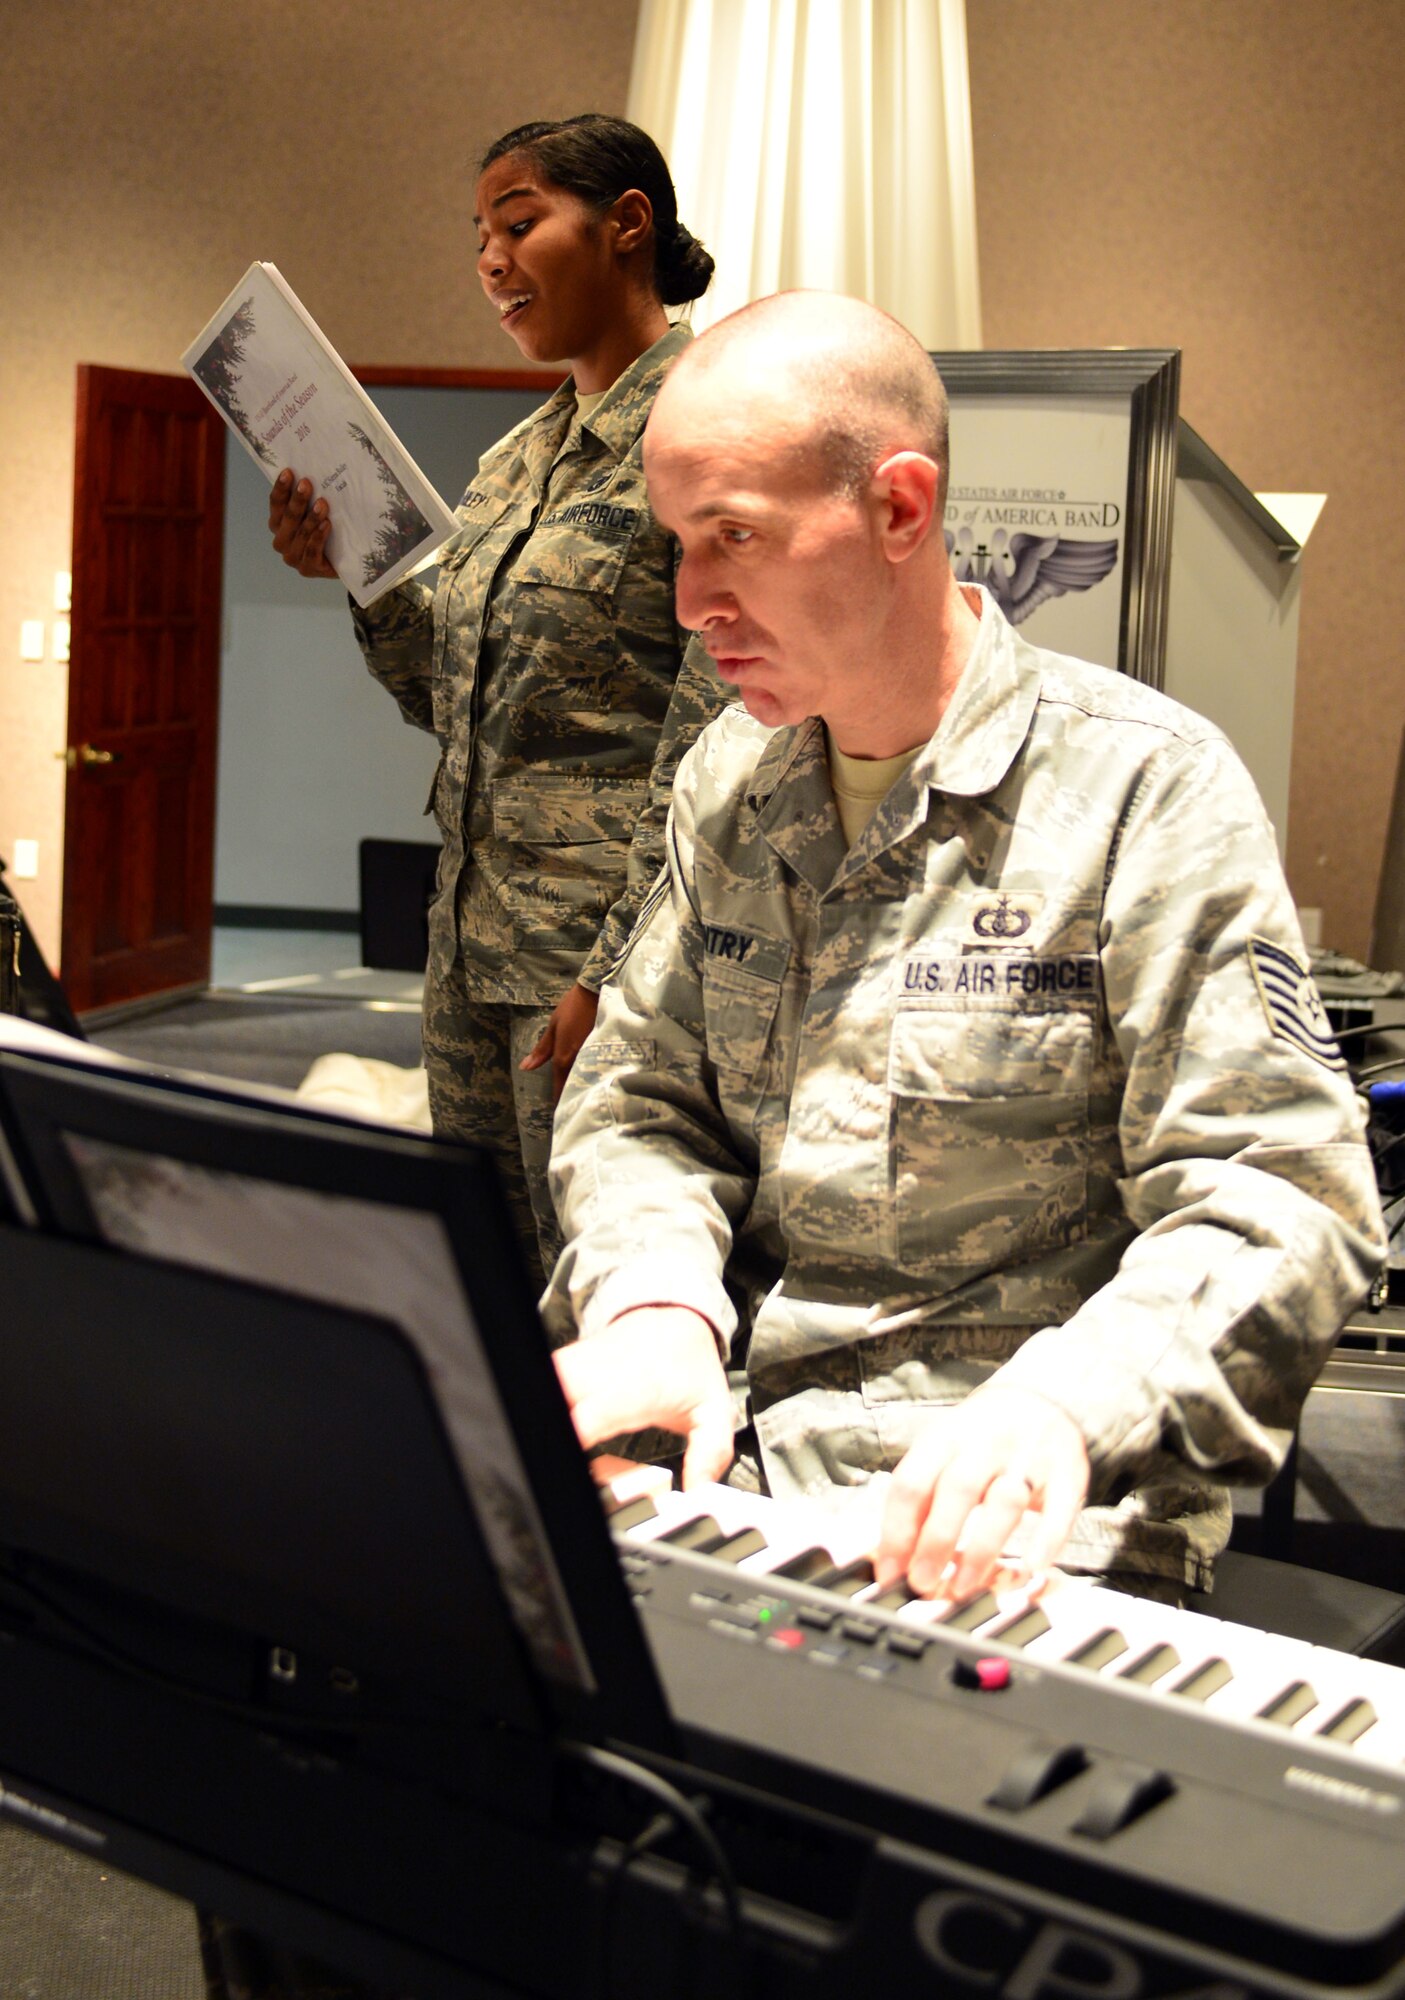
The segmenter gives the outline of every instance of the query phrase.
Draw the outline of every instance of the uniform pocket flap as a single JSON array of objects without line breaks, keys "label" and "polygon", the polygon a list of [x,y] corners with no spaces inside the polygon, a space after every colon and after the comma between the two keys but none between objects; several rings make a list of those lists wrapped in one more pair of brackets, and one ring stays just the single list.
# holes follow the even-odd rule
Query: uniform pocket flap
[{"label": "uniform pocket flap", "polygon": [[607,787],[591,778],[573,779],[556,774],[522,773],[500,785],[493,802],[494,831],[501,838],[534,846],[551,846],[597,842],[630,842],[651,795],[648,777],[612,782]]},{"label": "uniform pocket flap", "polygon": [[734,982],[740,992],[747,991],[753,978],[777,984],[784,978],[792,950],[789,941],[744,928],[740,925],[703,924],[703,940],[706,963],[705,976],[724,986],[733,972],[739,975]]},{"label": "uniform pocket flap", "polygon": [[546,587],[578,591],[614,598],[639,514],[636,510],[604,506],[597,511],[622,518],[618,530],[573,523],[559,514],[543,520],[512,572],[516,587]]},{"label": "uniform pocket flap", "polygon": [[1090,1085],[1093,1048],[1093,1023],[1089,1011],[1075,1007],[1035,1011],[1005,1005],[915,1006],[898,1009],[890,1041],[888,1087],[893,1096],[970,1101],[1032,1095],[1086,1096]]},{"label": "uniform pocket flap", "polygon": [[703,965],[703,999],[708,1055],[718,1070],[754,1079],[765,1054],[779,1002],[782,976],[790,948],[784,940],[756,939],[757,945],[769,946],[780,958],[757,955],[775,969],[748,971],[709,951]]}]

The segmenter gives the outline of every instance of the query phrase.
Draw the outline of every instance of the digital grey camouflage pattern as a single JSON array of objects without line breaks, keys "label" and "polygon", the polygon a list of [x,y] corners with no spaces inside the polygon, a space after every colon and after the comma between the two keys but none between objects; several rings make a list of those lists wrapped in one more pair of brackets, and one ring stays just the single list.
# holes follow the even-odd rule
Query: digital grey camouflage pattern
[{"label": "digital grey camouflage pattern", "polygon": [[594,990],[622,947],[661,861],[671,783],[681,754],[728,699],[703,649],[685,646],[674,612],[675,546],[649,512],[641,461],[643,425],[667,369],[692,335],[676,326],[626,370],[582,423],[569,382],[484,457],[456,512],[462,525],[444,553],[435,587],[413,579],[352,617],[369,669],[395,697],[407,721],[436,734],[442,751],[430,800],[444,841],[430,919],[424,1043],[435,1131],[494,1146],[530,1267],[543,1282],[560,1244],[545,1173],[553,1103],[550,1067],[523,1075],[517,1065],[545,1026],[548,1012],[576,980]]},{"label": "digital grey camouflage pattern", "polygon": [[[1270,828],[1247,774],[1215,728],[1139,683],[1028,645],[982,593],[980,636],[942,724],[846,854],[818,722],[769,732],[736,707],[706,731],[678,774],[667,870],[612,978],[557,1115],[552,1179],[568,1245],[544,1304],[553,1335],[596,1332],[633,1304],[690,1303],[732,1340],[770,1490],[782,1498],[861,1481],[898,1463],[932,1408],[959,1400],[997,1369],[1062,1406],[1086,1436],[1092,1497],[1061,1560],[1070,1568],[1144,1573],[1203,1588],[1230,1521],[1223,1484],[1271,1477],[1326,1350],[1381,1259],[1383,1226],[1358,1103],[1332,1046],[1312,1041],[1321,1017]],[[1252,939],[1299,966],[1298,991],[1269,995],[1254,971]]]},{"label": "digital grey camouflage pattern", "polygon": [[461,950],[468,993],[481,1000],[551,1006],[575,979],[594,989],[622,947],[661,861],[670,789],[680,755],[728,699],[703,649],[685,647],[673,610],[675,546],[649,512],[641,461],[643,424],[668,367],[692,335],[675,326],[618,378],[588,419],[579,423],[569,382],[486,455],[456,511],[462,525],[443,556],[436,588],[412,580],[353,617],[370,672],[394,695],[408,721],[437,735],[442,752],[431,801],[444,840],[437,894],[430,916],[430,977],[440,978]]},{"label": "digital grey camouflage pattern", "polygon": [[554,1108],[551,1066],[524,1071],[520,1065],[546,1028],[550,1010],[475,1002],[465,996],[462,964],[454,964],[440,979],[426,984],[423,1035],[432,1125],[438,1135],[471,1139],[494,1150],[501,1183],[523,1249],[531,1282],[539,1292],[553,1267],[562,1242],[549,1185],[548,1173]]}]

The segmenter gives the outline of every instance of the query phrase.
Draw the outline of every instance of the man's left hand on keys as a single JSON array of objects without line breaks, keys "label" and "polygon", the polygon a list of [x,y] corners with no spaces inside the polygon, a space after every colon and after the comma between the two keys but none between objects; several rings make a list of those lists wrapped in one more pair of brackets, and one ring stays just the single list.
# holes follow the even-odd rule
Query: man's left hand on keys
[{"label": "man's left hand on keys", "polygon": [[965,1600],[997,1578],[1005,1550],[1028,1516],[1021,1569],[1038,1589],[1068,1537],[1088,1492],[1089,1464],[1085,1442],[1075,1423],[1053,1403],[1032,1391],[992,1382],[950,1409],[936,1412],[891,1476],[875,1563],[880,1586],[905,1576],[919,1594]]}]

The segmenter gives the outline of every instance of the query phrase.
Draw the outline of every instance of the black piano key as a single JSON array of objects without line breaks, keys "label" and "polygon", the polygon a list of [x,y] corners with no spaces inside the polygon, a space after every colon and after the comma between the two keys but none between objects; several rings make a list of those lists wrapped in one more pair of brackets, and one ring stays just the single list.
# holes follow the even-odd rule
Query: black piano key
[{"label": "black piano key", "polygon": [[782,1579],[811,1583],[821,1573],[832,1571],[835,1567],[832,1554],[829,1550],[817,1545],[803,1551],[776,1566],[770,1573]]},{"label": "black piano key", "polygon": [[865,1608],[890,1612],[897,1611],[916,1599],[919,1593],[915,1592],[905,1579],[901,1579],[865,1601]]},{"label": "black piano key", "polygon": [[1121,1632],[1111,1627],[1103,1627],[1079,1643],[1066,1657],[1066,1663],[1080,1666],[1091,1672],[1098,1672],[1127,1651],[1129,1643]]},{"label": "black piano key", "polygon": [[1050,1619],[1040,1605],[1036,1604],[1027,1607],[1001,1624],[992,1626],[983,1636],[1000,1642],[1013,1648],[1023,1648],[1052,1630]]},{"label": "black piano key", "polygon": [[695,1553],[708,1554],[727,1539],[714,1517],[701,1515],[678,1524],[655,1538],[658,1542]]},{"label": "black piano key", "polygon": [[843,1597],[852,1597],[876,1581],[872,1562],[865,1556],[841,1566],[835,1567],[806,1579],[815,1588],[828,1591]]},{"label": "black piano key", "polygon": [[652,1498],[646,1494],[608,1509],[608,1521],[612,1531],[621,1532],[637,1526],[657,1516],[657,1509]]},{"label": "black piano key", "polygon": [[1353,1744],[1378,1722],[1379,1718],[1371,1702],[1364,1698],[1352,1698],[1315,1732],[1321,1737],[1345,1744]]},{"label": "black piano key", "polygon": [[1318,1705],[1318,1698],[1314,1689],[1306,1682],[1298,1680],[1289,1684],[1255,1712],[1259,1718],[1289,1729]]},{"label": "black piano key", "polygon": [[767,1545],[763,1533],[757,1527],[747,1527],[728,1536],[709,1551],[715,1559],[726,1563],[735,1564],[764,1549]]},{"label": "black piano key", "polygon": [[1138,1655],[1127,1665],[1118,1669],[1117,1676],[1144,1686],[1152,1685],[1181,1664],[1181,1657],[1174,1647],[1167,1643],[1158,1643]]},{"label": "black piano key", "polygon": [[985,1624],[999,1612],[999,1604],[995,1593],[987,1591],[965,1601],[935,1621],[945,1629],[963,1632],[972,1632]]},{"label": "black piano key", "polygon": [[1170,1692],[1180,1697],[1199,1702],[1205,1701],[1233,1680],[1233,1671],[1224,1659],[1215,1657],[1202,1662],[1171,1686]]}]

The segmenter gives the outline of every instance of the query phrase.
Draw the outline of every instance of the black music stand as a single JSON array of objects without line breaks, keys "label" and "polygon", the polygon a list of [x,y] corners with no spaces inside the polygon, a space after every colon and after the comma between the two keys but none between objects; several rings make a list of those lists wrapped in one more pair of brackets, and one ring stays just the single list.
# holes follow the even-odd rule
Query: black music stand
[{"label": "black music stand", "polygon": [[[0,1168],[12,1214],[0,1227],[5,1336],[0,1342],[0,1636],[0,1760],[6,1809],[169,1888],[370,1977],[409,1978],[423,1995],[461,1991],[466,1967],[508,1982],[501,1935],[479,1942],[447,1875],[470,1869],[483,1896],[508,1906],[522,1878],[559,1869],[562,1906],[581,1893],[574,1845],[560,1834],[559,1749],[586,1744],[670,1757],[675,1735],[551,1364],[492,1165],[484,1155],[228,1089],[32,1045],[22,1052],[0,1033]],[[542,1988],[568,1983],[553,1959],[578,1947],[551,1927],[512,1950],[543,1957]]]}]

